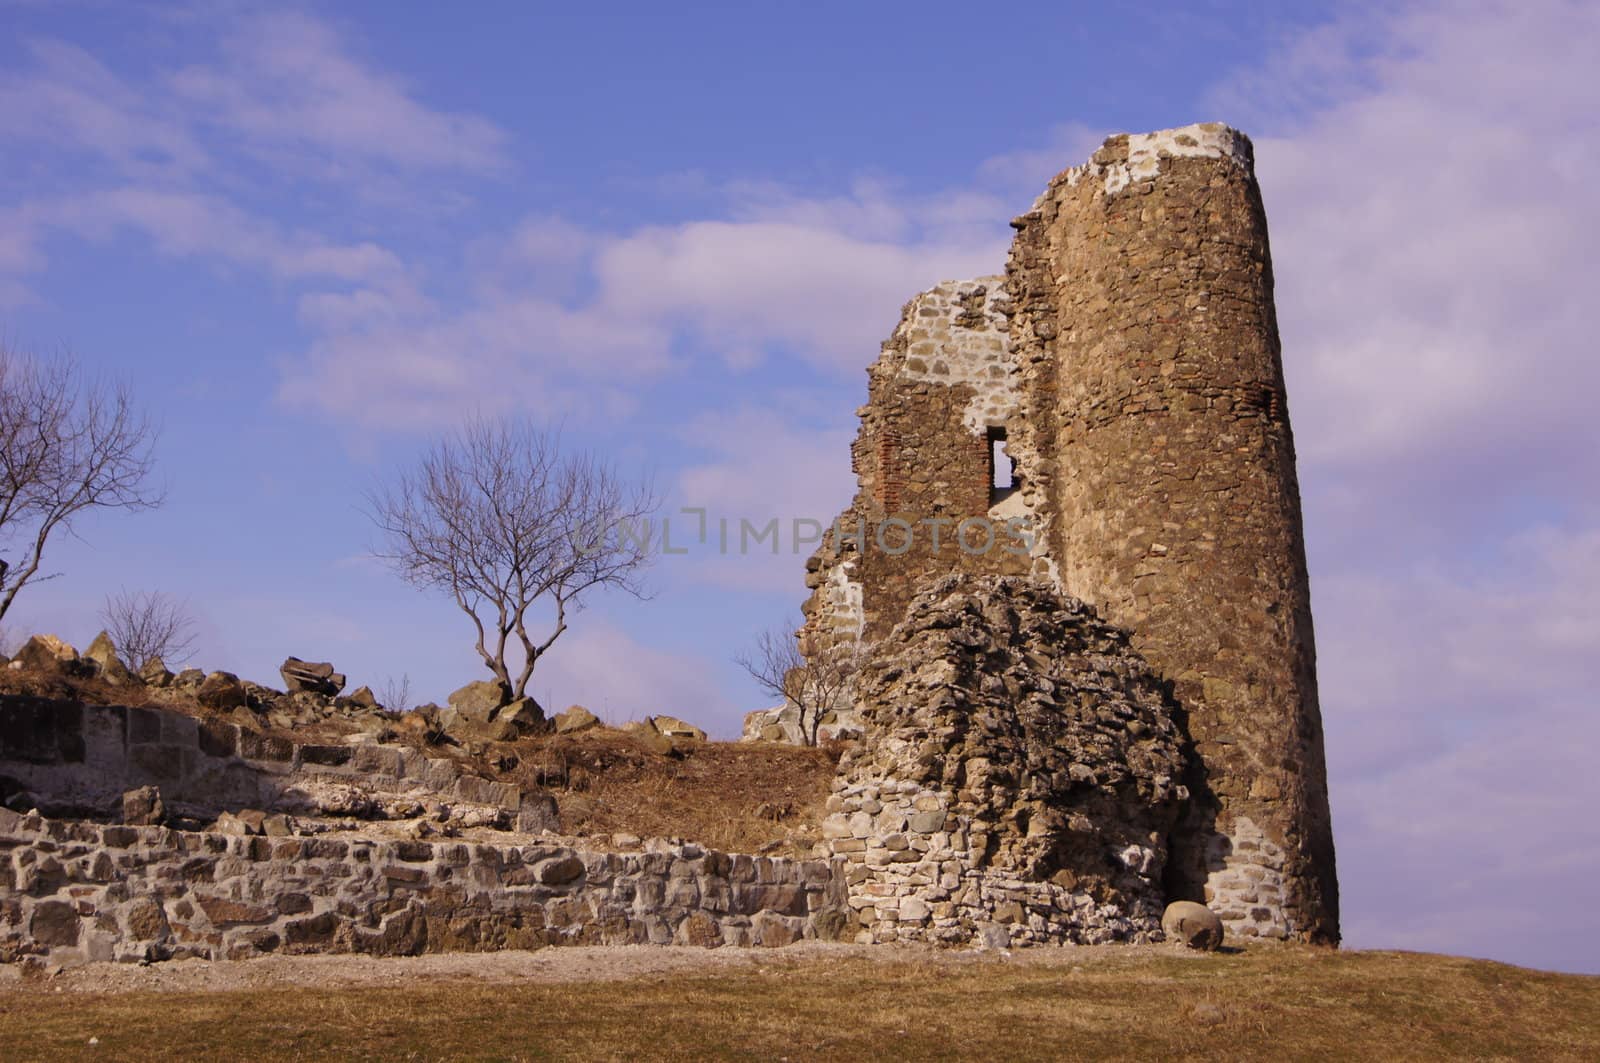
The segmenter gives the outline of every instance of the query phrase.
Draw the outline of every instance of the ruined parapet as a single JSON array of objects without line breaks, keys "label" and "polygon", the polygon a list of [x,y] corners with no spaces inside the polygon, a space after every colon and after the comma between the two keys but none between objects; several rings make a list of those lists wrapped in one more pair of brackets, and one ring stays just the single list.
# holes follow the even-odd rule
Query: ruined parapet
[{"label": "ruined parapet", "polygon": [[1006,520],[1024,515],[1007,501],[1013,491],[994,487],[996,446],[1018,410],[1017,369],[1010,352],[1003,277],[945,282],[913,298],[902,310],[901,320],[869,371],[868,403],[859,410],[862,424],[852,448],[852,466],[858,477],[858,492],[808,564],[807,637],[824,646],[839,638],[877,640],[898,622],[918,580],[947,573],[1025,574],[1032,564],[1024,530]]},{"label": "ruined parapet", "polygon": [[1052,515],[1046,541],[1064,589],[1097,605],[1108,619],[1134,632],[1135,646],[1173,682],[1197,746],[1209,807],[1180,834],[1175,891],[1216,907],[1232,933],[1338,940],[1337,896],[1299,498],[1273,301],[1266,223],[1248,139],[1223,125],[1210,124],[1146,135],[1112,137],[1088,162],[1058,175],[1030,211],[1018,219],[1006,284],[1013,308],[1010,333],[1021,376],[1024,449],[1049,458],[1038,504]]},{"label": "ruined parapet", "polygon": [[922,940],[954,945],[978,939],[994,944],[1140,942],[1155,939],[1162,915],[1168,839],[1186,799],[1181,732],[1163,680],[1129,646],[1128,636],[1041,582],[1020,577],[950,577],[932,581],[912,600],[904,621],[882,640],[858,687],[858,701],[867,719],[866,741],[843,760],[823,829],[828,854],[849,861],[847,879],[860,942]]}]

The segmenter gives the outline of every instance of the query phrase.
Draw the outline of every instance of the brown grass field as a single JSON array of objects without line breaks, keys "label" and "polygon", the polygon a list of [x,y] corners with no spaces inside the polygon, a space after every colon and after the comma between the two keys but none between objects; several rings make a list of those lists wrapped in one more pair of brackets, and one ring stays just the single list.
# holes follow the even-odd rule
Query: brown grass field
[{"label": "brown grass field", "polygon": [[1532,971],[1489,962],[1422,954],[1267,948],[1201,956],[1160,948],[1051,949],[1006,954],[801,945],[782,951],[655,949],[549,949],[534,953],[371,960],[342,957],[282,958],[232,965],[191,963],[69,972],[52,980],[0,979],[0,1058],[201,1060],[842,1059],[1016,1060],[1075,1059],[1600,1059],[1600,978]]}]

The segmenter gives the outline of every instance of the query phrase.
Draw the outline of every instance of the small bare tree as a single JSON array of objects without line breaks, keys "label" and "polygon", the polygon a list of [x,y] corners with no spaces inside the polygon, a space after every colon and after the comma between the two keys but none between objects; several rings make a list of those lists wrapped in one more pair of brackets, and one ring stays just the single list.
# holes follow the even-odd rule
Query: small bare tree
[{"label": "small bare tree", "polygon": [[768,693],[797,708],[802,739],[806,745],[816,745],[822,720],[849,690],[863,660],[859,644],[852,640],[842,640],[826,646],[807,645],[801,633],[784,626],[761,632],[751,649],[735,657],[735,661]]},{"label": "small bare tree", "polygon": [[406,712],[413,707],[412,685],[408,674],[404,674],[398,679],[390,675],[381,685],[378,697],[379,702],[387,712],[398,714]]},{"label": "small bare tree", "polygon": [[154,427],[136,408],[126,386],[84,380],[76,365],[65,357],[49,361],[25,358],[0,346],[0,549],[7,551],[9,563],[0,562],[0,617],[4,616],[23,587],[39,575],[47,542],[58,529],[71,533],[74,519],[88,509],[149,509],[161,503],[161,493],[146,486],[153,468]]},{"label": "small bare tree", "polygon": [[192,656],[196,637],[194,622],[187,609],[187,604],[161,592],[129,592],[124,590],[107,599],[100,615],[106,630],[120,656],[131,670],[138,672],[157,656],[168,666],[181,665]]},{"label": "small bare tree", "polygon": [[[653,557],[649,520],[658,503],[648,482],[626,483],[611,465],[589,454],[562,455],[559,436],[521,421],[475,418],[436,441],[413,469],[368,496],[369,514],[387,541],[377,552],[413,585],[447,592],[472,622],[478,636],[474,647],[500,687],[505,701],[524,697],[538,661],[549,651],[590,592],[608,586],[643,596],[638,579]],[[541,602],[554,612],[548,628],[535,635],[529,629],[529,611]]]}]

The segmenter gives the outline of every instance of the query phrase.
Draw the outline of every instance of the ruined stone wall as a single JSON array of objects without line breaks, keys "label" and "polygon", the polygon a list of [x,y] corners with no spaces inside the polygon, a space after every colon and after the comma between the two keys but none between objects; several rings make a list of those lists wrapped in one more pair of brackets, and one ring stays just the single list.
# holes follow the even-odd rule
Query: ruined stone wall
[{"label": "ruined stone wall", "polygon": [[1216,907],[1232,932],[1337,940],[1337,898],[1297,481],[1274,311],[1266,224],[1247,138],[1215,124],[1108,140],[1087,165],[1060,174],[1021,219],[1006,278],[1031,445],[1053,461],[1041,504],[1052,515],[1049,546],[1065,590],[1097,605],[1110,620],[1132,631],[1139,650],[1174,682],[1204,769],[1195,820],[1182,833],[1174,889]]},{"label": "ruined stone wall", "polygon": [[948,576],[923,585],[900,625],[879,643],[858,688],[866,720],[866,742],[843,758],[822,830],[831,854],[844,858],[858,941],[924,940],[950,944],[980,939],[990,944],[1143,942],[1159,935],[1168,839],[1185,803],[1183,739],[1164,681],[1130,647],[1126,633],[1102,622],[1086,607],[1029,578]]},{"label": "ruined stone wall", "polygon": [[407,748],[367,743],[352,745],[308,745],[262,735],[223,720],[203,720],[167,709],[90,705],[20,696],[0,696],[0,786],[25,791],[32,806],[50,815],[100,817],[119,815],[124,791],[155,785],[172,812],[209,821],[222,812],[247,809],[302,814],[384,818],[391,813],[415,815],[417,805],[448,801],[458,818],[472,810],[482,824],[532,831],[555,826],[553,801],[526,797],[514,786],[475,777],[450,761]]},{"label": "ruined stone wall", "polygon": [[0,962],[28,960],[63,966],[95,961],[140,962],[173,958],[239,959],[272,953],[352,952],[393,955],[576,944],[784,945],[803,938],[834,938],[843,924],[843,880],[828,863],[725,854],[688,844],[653,843],[641,852],[595,852],[555,844],[501,845],[337,838],[251,837],[57,821],[0,810]]},{"label": "ruined stone wall", "polygon": [[[842,520],[978,516],[1026,518],[1034,540],[1030,556],[934,554],[924,548],[891,558],[875,543],[848,544],[831,534],[809,565],[808,632],[859,630],[870,644],[887,634],[924,581],[950,573],[1024,574],[1097,606],[1173,685],[1197,753],[1186,781],[1192,793],[1189,818],[1174,834],[1168,891],[1213,905],[1234,935],[1338,940],[1337,893],[1298,490],[1274,310],[1266,225],[1248,139],[1223,125],[1209,124],[1108,140],[1087,164],[1059,174],[1029,212],[1020,217],[1004,279],[944,283],[913,300],[873,368],[852,459],[861,490]],[[988,466],[985,434],[1003,428],[1019,481],[1014,495],[992,508],[977,492]]]},{"label": "ruined stone wall", "polygon": [[[946,573],[1021,574],[1031,565],[1023,540],[999,526],[1013,511],[993,513],[990,428],[1002,429],[1012,420],[1017,402],[1015,365],[1009,351],[1003,278],[988,277],[940,285],[919,295],[903,308],[901,320],[869,372],[868,403],[860,410],[862,425],[851,452],[859,490],[849,509],[841,515],[808,567],[807,634],[825,645],[838,637],[879,639],[899,621],[919,579]],[[963,528],[972,517],[982,521]]]}]

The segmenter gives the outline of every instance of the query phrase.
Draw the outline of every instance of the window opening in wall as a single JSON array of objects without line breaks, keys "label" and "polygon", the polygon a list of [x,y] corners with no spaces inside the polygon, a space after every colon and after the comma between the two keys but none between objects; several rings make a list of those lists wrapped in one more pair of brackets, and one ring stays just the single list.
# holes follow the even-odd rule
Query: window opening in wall
[{"label": "window opening in wall", "polygon": [[990,503],[991,507],[1008,497],[1014,492],[1017,486],[1014,463],[1006,449],[1006,430],[1002,427],[990,427],[987,431],[990,475]]}]

